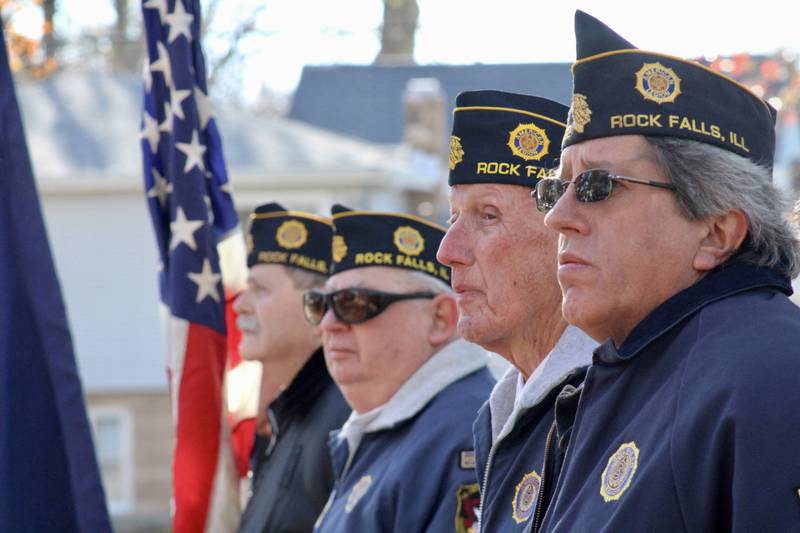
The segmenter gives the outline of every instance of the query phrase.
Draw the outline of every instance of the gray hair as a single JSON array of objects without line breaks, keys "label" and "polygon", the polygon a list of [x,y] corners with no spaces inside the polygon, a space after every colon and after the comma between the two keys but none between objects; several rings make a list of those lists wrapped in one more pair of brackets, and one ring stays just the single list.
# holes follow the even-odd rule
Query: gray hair
[{"label": "gray hair", "polygon": [[299,268],[284,266],[285,269],[288,276],[291,280],[295,289],[305,290],[324,287],[327,280],[325,275],[312,272]]},{"label": "gray hair", "polygon": [[775,268],[792,278],[800,272],[800,248],[797,234],[785,215],[788,211],[788,202],[772,183],[770,170],[743,157],[713,145],[689,140],[667,137],[646,136],[647,140],[655,150],[657,160],[676,189],[676,198],[681,211],[688,219],[693,220],[712,215],[720,215],[733,209],[739,209],[746,215],[748,222],[748,235],[736,257],[742,260],[756,265]]},{"label": "gray hair", "polygon": [[796,227],[800,226],[800,197],[795,204],[794,206],[793,215],[793,222],[795,226]]},{"label": "gray hair", "polygon": [[411,279],[414,287],[409,287],[411,290],[428,291],[438,295],[441,293],[453,293],[452,288],[444,282],[432,276],[422,272],[412,271],[407,271],[410,281]]}]

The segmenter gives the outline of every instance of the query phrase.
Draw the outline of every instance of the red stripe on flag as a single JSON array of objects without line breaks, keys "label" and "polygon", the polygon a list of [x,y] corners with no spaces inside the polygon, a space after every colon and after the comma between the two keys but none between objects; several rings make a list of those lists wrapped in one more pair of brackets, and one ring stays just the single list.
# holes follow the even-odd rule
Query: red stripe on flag
[{"label": "red stripe on flag", "polygon": [[196,324],[189,324],[186,350],[179,390],[175,453],[173,463],[175,510],[173,529],[174,533],[204,532],[217,463],[220,441],[220,416],[222,408],[222,383],[226,354],[226,338],[212,329]]},{"label": "red stripe on flag", "polygon": [[[249,464],[255,438],[255,429],[256,423],[255,418],[249,418],[242,420],[233,420],[229,413],[228,421],[231,427],[231,441],[237,472],[240,478],[244,478],[249,470]],[[237,366],[243,361],[237,349],[242,336],[236,321],[238,316],[233,307],[234,302],[238,294],[226,289],[225,294],[226,308],[227,346],[228,350],[227,363],[229,371]]]}]

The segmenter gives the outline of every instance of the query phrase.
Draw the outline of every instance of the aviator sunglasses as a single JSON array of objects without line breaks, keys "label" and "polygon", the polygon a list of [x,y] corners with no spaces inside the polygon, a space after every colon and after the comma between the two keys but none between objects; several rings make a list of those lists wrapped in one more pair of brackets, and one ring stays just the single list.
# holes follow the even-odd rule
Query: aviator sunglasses
[{"label": "aviator sunglasses", "polygon": [[319,325],[328,309],[331,308],[339,321],[346,324],[358,324],[366,321],[382,313],[391,304],[399,301],[413,299],[430,299],[436,296],[433,292],[416,292],[403,294],[383,292],[364,288],[346,288],[328,293],[314,290],[307,290],[303,296],[303,311],[308,322],[313,325]]},{"label": "aviator sunglasses", "polygon": [[602,169],[591,169],[581,173],[571,180],[563,180],[553,177],[544,178],[537,183],[535,190],[532,194],[536,202],[538,210],[545,213],[551,210],[566,191],[570,183],[574,183],[574,188],[577,201],[584,203],[598,202],[608,199],[612,192],[615,182],[620,181],[630,182],[674,191],[676,187],[667,183],[618,175]]}]

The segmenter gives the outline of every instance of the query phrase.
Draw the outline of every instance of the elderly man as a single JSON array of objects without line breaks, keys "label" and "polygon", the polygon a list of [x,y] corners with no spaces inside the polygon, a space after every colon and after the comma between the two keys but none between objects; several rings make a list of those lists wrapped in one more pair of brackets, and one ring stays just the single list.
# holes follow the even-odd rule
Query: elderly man
[{"label": "elderly man", "polygon": [[560,233],[558,278],[563,292],[562,310],[566,319],[604,343],[596,350],[575,412],[576,394],[567,390],[556,404],[557,437],[571,439],[553,500],[541,531],[797,531],[800,526],[800,311],[789,302],[790,280],[800,265],[798,245],[771,180],[775,111],[749,89],[694,62],[637,49],[589,15],[578,12],[576,19],[578,61],[574,67],[574,96],[558,179],[543,180],[537,187],[538,208],[549,212],[544,222]]},{"label": "elderly man", "polygon": [[290,211],[275,203],[259,206],[251,216],[250,232],[248,236],[248,285],[234,303],[242,336],[239,348],[242,358],[262,362],[261,404],[264,409],[252,456],[253,494],[242,517],[239,530],[245,532],[311,531],[316,516],[324,506],[333,484],[333,471],[327,451],[328,434],[346,420],[350,410],[327,372],[321,347],[321,334],[318,327],[310,326],[303,317],[302,296],[304,290],[324,285],[330,263],[331,223],[329,219],[309,214]]},{"label": "elderly man", "polygon": [[578,369],[589,365],[595,342],[575,327],[567,326],[560,313],[561,294],[556,277],[557,234],[543,226],[544,215],[538,212],[530,200],[532,189],[557,163],[568,109],[560,104],[538,97],[494,91],[464,92],[457,97],[451,141],[450,178],[451,225],[439,248],[438,259],[450,266],[459,309],[458,328],[463,337],[503,356],[513,365],[495,387],[474,426],[477,471],[481,490],[480,531],[525,531],[535,519],[541,481],[545,443],[552,422],[555,397],[565,383],[579,384],[584,372]]},{"label": "elderly man", "polygon": [[326,532],[466,532],[473,526],[478,498],[470,424],[494,384],[486,365],[486,353],[458,338],[456,332],[457,308],[449,284],[449,271],[434,258],[445,229],[410,215],[354,211],[334,205],[333,270],[325,291],[307,291],[303,302],[309,322],[321,325],[327,368],[354,412],[330,444],[337,483],[314,531]]}]

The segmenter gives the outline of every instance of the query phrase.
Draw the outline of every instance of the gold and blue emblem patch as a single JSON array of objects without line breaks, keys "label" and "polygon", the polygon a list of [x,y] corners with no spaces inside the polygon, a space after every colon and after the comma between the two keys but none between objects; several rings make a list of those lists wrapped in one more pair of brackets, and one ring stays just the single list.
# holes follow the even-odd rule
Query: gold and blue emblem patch
[{"label": "gold and blue emblem patch", "polygon": [[610,457],[606,466],[601,476],[601,484],[600,493],[606,503],[612,501],[619,500],[630,485],[638,465],[639,449],[633,441],[621,445],[615,453]]},{"label": "gold and blue emblem patch", "polygon": [[550,140],[545,130],[532,123],[527,124],[520,124],[509,133],[509,140],[507,144],[511,150],[513,154],[522,158],[527,161],[532,160],[539,160],[549,153]]},{"label": "gold and blue emblem patch", "polygon": [[463,148],[460,142],[461,138],[453,135],[450,140],[449,166],[450,170],[454,170],[457,164],[463,160],[464,152]]},{"label": "gold and blue emblem patch", "polygon": [[352,487],[345,506],[345,512],[350,513],[360,500],[366,493],[372,484],[372,477],[369,475],[365,475]]},{"label": "gold and blue emblem patch", "polygon": [[455,520],[455,531],[458,533],[471,533],[475,524],[477,523],[477,514],[476,512],[480,505],[480,495],[478,482],[459,486],[456,492],[457,504]]},{"label": "gold and blue emblem patch", "polygon": [[332,242],[332,257],[335,263],[340,263],[347,254],[348,249],[343,236],[339,235],[334,235]]},{"label": "gold and blue emblem patch", "polygon": [[305,225],[301,222],[297,220],[287,220],[280,225],[276,233],[276,239],[279,245],[287,249],[295,249],[304,245],[307,241],[308,235],[308,231]]},{"label": "gold and blue emblem patch", "polygon": [[419,231],[415,228],[410,226],[400,226],[394,233],[394,243],[399,251],[406,255],[413,256],[419,255],[424,249],[425,240]]},{"label": "gold and blue emblem patch", "polygon": [[573,94],[571,106],[568,115],[568,124],[567,131],[565,135],[567,137],[571,136],[574,132],[583,133],[585,127],[591,120],[592,112],[589,106],[587,97],[582,94],[577,93]]},{"label": "gold and blue emblem patch", "polygon": [[525,522],[531,517],[536,505],[541,484],[541,476],[534,470],[525,474],[519,484],[517,485],[512,503],[513,512],[512,517],[517,524]]},{"label": "gold and blue emblem patch", "polygon": [[650,100],[660,104],[672,102],[681,94],[681,80],[677,75],[673,69],[666,67],[658,62],[653,63],[644,63],[640,70],[636,74],[636,88],[639,92],[646,100]]}]

